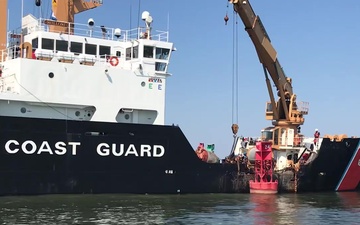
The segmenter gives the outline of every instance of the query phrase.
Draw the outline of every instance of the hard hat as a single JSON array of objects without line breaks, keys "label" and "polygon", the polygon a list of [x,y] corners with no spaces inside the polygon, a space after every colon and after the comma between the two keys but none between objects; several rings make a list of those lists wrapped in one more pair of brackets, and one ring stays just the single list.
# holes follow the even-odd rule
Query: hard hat
[{"label": "hard hat", "polygon": [[315,131],[318,131],[318,129],[315,129]]}]

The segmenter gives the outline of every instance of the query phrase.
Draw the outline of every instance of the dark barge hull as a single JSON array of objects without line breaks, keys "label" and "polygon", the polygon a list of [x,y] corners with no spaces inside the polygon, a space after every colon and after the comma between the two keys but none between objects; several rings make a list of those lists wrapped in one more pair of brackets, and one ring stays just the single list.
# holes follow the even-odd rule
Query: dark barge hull
[{"label": "dark barge hull", "polygon": [[[217,164],[207,164],[198,159],[194,151],[179,127],[175,126],[163,126],[132,124],[125,124],[79,121],[74,121],[28,118],[0,117],[0,195],[74,194],[87,193],[135,193],[142,194],[146,193],[159,194],[188,193],[249,193],[249,181],[254,176],[250,174],[239,173],[237,165],[221,163]],[[344,170],[359,140],[352,138],[350,147],[344,148],[340,146],[333,151],[340,152],[349,151],[340,158],[335,154],[325,154],[329,149],[321,150],[313,166],[303,171],[298,191],[334,190],[341,176],[340,172],[335,176],[325,176],[321,182],[318,181],[317,172],[328,166],[327,160],[346,160],[348,161],[335,164],[338,170]],[[116,156],[111,152],[113,147],[120,156]],[[331,147],[331,143],[324,141],[322,145]]]},{"label": "dark barge hull", "polygon": [[301,167],[301,168],[298,174],[298,188],[300,192],[313,191],[349,191],[360,190],[360,145],[359,138],[346,138],[339,142],[333,141],[329,139],[324,139],[319,150],[316,159],[311,164]]}]

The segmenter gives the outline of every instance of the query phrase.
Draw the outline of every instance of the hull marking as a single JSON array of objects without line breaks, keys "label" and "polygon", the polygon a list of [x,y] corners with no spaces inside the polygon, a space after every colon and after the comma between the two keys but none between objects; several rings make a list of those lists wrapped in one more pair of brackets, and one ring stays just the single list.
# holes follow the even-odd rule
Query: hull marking
[{"label": "hull marking", "polygon": [[348,191],[355,190],[355,189],[358,185],[360,181],[360,144],[359,144],[344,172],[342,177],[339,182],[335,190],[336,191]]}]

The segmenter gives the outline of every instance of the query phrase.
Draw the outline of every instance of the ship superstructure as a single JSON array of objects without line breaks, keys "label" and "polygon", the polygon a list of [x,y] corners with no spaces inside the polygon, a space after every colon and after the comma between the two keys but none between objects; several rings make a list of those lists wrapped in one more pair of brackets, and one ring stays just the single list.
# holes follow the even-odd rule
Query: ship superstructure
[{"label": "ship superstructure", "polygon": [[[93,19],[89,19],[88,24],[77,24],[46,19],[38,19],[31,15],[25,16],[22,21],[22,34],[9,34],[9,45],[0,55],[2,75],[0,79],[0,116],[9,116],[60,119],[151,124],[163,125],[164,121],[166,79],[169,75],[168,70],[169,61],[174,48],[173,43],[168,41],[168,31],[152,31],[151,26],[151,17],[148,12],[143,12],[143,18],[147,27],[128,30],[96,26]],[[70,32],[56,31],[50,31],[51,26],[68,27]]]}]

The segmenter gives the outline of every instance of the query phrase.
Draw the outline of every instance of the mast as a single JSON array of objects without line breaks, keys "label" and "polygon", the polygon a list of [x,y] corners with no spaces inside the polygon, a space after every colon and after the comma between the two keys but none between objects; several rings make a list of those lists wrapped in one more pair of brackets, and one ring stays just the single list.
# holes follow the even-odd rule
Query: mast
[{"label": "mast", "polygon": [[[8,11],[7,4],[7,0],[0,0],[0,50],[2,50],[6,48],[7,42],[7,9]],[[1,56],[0,58],[1,60]]]},{"label": "mast", "polygon": [[[56,20],[62,22],[66,22],[69,24],[73,24],[74,22],[74,18],[75,14],[76,14],[101,6],[103,1],[101,0],[51,0],[52,2],[52,9],[53,13],[56,18]],[[64,33],[68,33],[72,34],[73,32],[73,26],[69,25],[65,27],[64,26],[54,25],[50,25],[50,31],[55,32]],[[71,27],[70,31],[69,32],[69,27]]]}]

